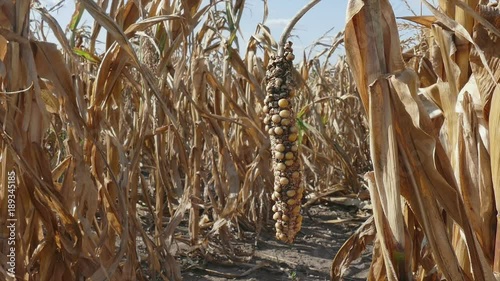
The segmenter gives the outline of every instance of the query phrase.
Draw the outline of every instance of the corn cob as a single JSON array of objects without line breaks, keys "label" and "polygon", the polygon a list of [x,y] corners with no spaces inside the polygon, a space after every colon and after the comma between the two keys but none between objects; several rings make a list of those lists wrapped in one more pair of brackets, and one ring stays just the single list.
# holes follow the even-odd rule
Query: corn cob
[{"label": "corn cob", "polygon": [[266,130],[270,136],[274,171],[274,190],[271,197],[274,202],[273,209],[277,239],[287,243],[292,243],[302,224],[302,217],[300,213],[302,195],[304,190],[302,180],[301,165],[298,157],[299,153],[297,144],[298,134],[291,98],[293,97],[294,82],[293,75],[293,54],[292,43],[288,42],[284,47],[284,53],[272,58],[267,68],[266,77],[266,96],[263,110],[266,114],[264,121]]}]

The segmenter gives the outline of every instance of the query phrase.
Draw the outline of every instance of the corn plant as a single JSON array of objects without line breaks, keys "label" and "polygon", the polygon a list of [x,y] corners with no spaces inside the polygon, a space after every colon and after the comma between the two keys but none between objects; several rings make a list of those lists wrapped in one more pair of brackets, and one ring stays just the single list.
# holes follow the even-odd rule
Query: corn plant
[{"label": "corn plant", "polygon": [[[498,107],[494,102],[499,93],[498,48],[498,16],[497,4],[487,5],[472,1],[440,1],[440,11],[424,1],[434,17],[407,17],[423,26],[427,31],[418,54],[406,54],[407,59],[420,56],[416,69],[407,66],[401,52],[394,14],[388,1],[352,0],[349,5],[345,35],[347,57],[368,118],[370,134],[370,151],[374,171],[365,174],[374,208],[374,218],[363,225],[357,233],[346,242],[333,261],[331,275],[333,280],[340,280],[348,263],[356,257],[366,244],[374,240],[375,244],[368,280],[441,280],[498,280],[499,268],[498,219],[498,161]],[[420,79],[429,83],[425,88],[419,88]],[[431,62],[431,68],[423,71],[427,61]]]}]

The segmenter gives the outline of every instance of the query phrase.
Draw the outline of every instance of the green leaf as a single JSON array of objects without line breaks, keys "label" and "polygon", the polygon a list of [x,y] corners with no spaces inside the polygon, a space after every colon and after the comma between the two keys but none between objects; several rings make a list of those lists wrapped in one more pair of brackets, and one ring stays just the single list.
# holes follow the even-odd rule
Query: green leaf
[{"label": "green leaf", "polygon": [[71,18],[71,20],[69,24],[69,29],[74,32],[76,30],[79,23],[81,19],[84,12],[84,8],[82,4],[79,2],[77,2],[75,8],[75,10]]},{"label": "green leaf", "polygon": [[232,8],[230,2],[228,2],[230,1],[226,2],[226,14],[230,33],[229,37],[227,41],[227,46],[232,46],[233,43],[236,39],[236,44],[239,49],[237,35],[238,26],[237,28],[237,23],[235,23],[233,17]]},{"label": "green leaf", "polygon": [[99,64],[101,60],[96,56],[95,55],[88,52],[82,49],[78,48],[73,48],[74,53],[81,57],[82,57],[91,62]]},{"label": "green leaf", "polygon": [[307,131],[308,130],[307,127],[309,125],[300,118],[296,118],[296,122],[298,126],[299,133],[298,138],[298,144],[300,145],[302,144],[302,140],[304,135]]}]

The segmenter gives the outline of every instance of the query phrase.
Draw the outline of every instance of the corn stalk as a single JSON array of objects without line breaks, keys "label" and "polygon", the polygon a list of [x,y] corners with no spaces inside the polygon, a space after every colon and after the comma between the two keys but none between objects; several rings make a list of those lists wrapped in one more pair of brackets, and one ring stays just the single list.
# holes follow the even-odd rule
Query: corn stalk
[{"label": "corn stalk", "polygon": [[[424,23],[432,35],[430,52],[426,54],[432,63],[438,81],[420,91],[417,71],[406,66],[402,58],[394,16],[389,1],[352,0],[349,4],[345,37],[347,56],[369,120],[371,156],[375,171],[366,175],[374,208],[374,224],[377,230],[372,264],[368,280],[403,280],[444,277],[448,280],[495,280],[494,271],[498,271],[493,254],[498,252],[498,246],[491,242],[498,235],[493,218],[498,211],[498,196],[494,200],[496,160],[499,156],[490,134],[489,141],[487,122],[493,135],[497,117],[483,115],[484,111],[489,112],[488,102],[498,89],[498,74],[494,67],[498,58],[489,49],[495,44],[490,41],[497,28],[485,25],[490,31],[486,37],[480,25],[475,26],[472,40],[472,16],[482,22],[489,22],[463,6],[456,11],[450,0],[439,2],[446,15],[426,3],[435,16],[435,22]],[[338,265],[346,266],[342,261],[351,260],[358,250],[351,252],[345,251],[338,254],[334,260],[331,274],[333,280],[340,280],[343,272]],[[423,103],[424,97],[443,113],[444,123],[433,121]],[[415,17],[415,22],[424,22],[422,18]],[[456,15],[459,20],[455,22],[450,15]],[[479,92],[476,82],[482,85]],[[473,65],[469,57],[474,57]],[[477,2],[468,2],[474,6]]]}]

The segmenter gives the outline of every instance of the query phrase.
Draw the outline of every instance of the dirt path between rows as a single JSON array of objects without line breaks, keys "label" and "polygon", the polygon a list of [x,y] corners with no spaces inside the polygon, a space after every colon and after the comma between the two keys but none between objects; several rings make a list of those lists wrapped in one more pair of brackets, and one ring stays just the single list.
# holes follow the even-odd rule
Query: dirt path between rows
[{"label": "dirt path between rows", "polygon": [[[236,265],[224,265],[209,262],[194,264],[185,267],[182,274],[185,281],[204,281],[241,280],[250,281],[313,280],[330,280],[330,267],[333,258],[344,242],[368,216],[366,212],[360,211],[356,208],[329,204],[331,205],[316,205],[309,209],[310,216],[305,216],[303,227],[294,244],[288,245],[277,241],[274,237],[274,233],[266,232],[261,234],[253,256],[249,262]],[[370,265],[371,255],[371,249],[368,249],[361,258],[352,264],[344,280],[366,280],[367,271]],[[248,243],[247,247],[251,249],[252,245]]]}]

